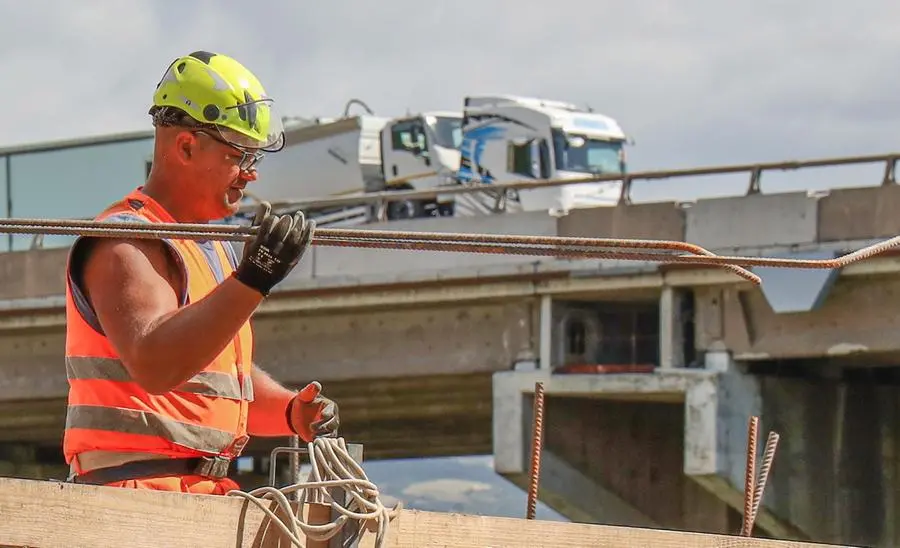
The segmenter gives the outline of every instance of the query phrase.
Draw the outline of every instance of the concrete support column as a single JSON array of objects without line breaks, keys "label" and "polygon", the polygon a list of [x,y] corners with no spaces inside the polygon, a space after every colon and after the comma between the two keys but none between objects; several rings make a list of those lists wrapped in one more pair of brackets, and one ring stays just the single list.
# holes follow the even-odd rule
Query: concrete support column
[{"label": "concrete support column", "polygon": [[684,357],[681,306],[682,293],[670,286],[663,286],[659,304],[659,335],[660,339],[659,358],[659,368],[666,369],[684,367]]},{"label": "concrete support column", "polygon": [[552,368],[553,328],[553,316],[552,312],[553,304],[553,298],[549,295],[542,295],[540,303],[539,344],[539,361],[538,368],[549,372]]}]

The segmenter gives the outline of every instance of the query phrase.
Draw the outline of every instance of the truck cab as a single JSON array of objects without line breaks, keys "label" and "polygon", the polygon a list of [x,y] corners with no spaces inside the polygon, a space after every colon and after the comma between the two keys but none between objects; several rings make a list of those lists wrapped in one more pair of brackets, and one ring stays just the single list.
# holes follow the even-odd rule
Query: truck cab
[{"label": "truck cab", "polygon": [[[462,143],[460,149],[460,162],[457,178],[461,183],[490,183],[529,179],[565,179],[607,174],[625,174],[627,167],[624,148],[628,139],[617,122],[608,116],[590,111],[566,102],[506,95],[468,96],[464,103]],[[521,210],[547,210],[554,214],[563,214],[572,208],[616,205],[623,184],[619,181],[585,183],[566,186],[521,190],[513,197]]]},{"label": "truck cab", "polygon": [[[457,112],[435,111],[393,119],[381,131],[381,161],[386,190],[399,190],[428,189],[456,183],[454,175],[459,164],[459,148],[462,143],[462,115]],[[420,200],[390,203],[388,217],[393,219],[452,214],[452,197],[439,197],[432,200]]]},{"label": "truck cab", "polygon": [[[415,190],[432,188],[441,184],[456,184],[453,175],[459,163],[459,147],[462,137],[462,114],[450,112],[430,112],[397,118],[391,118],[367,114],[334,118],[299,119],[285,125],[285,149],[269,156],[258,165],[259,179],[247,189],[254,198],[281,204],[277,209],[284,214],[300,207],[319,222],[319,226],[345,226],[370,223],[376,220],[376,209],[371,205],[317,207],[309,202],[322,198],[345,197],[389,190]],[[448,214],[440,205],[448,200],[438,199],[390,202],[386,213],[388,219],[403,219]],[[247,213],[238,218],[243,222],[251,213]]]}]

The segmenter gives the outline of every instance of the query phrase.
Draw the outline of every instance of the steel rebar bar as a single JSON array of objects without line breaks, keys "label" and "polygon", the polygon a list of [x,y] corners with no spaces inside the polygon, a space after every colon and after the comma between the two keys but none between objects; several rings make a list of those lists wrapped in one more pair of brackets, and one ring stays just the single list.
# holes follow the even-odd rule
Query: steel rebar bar
[{"label": "steel rebar bar", "polygon": [[753,506],[756,489],[756,463],[759,418],[756,416],[751,416],[749,420],[748,429],[748,438],[746,461],[744,493],[744,507],[742,519],[741,536],[749,537],[752,529],[751,520],[753,517]]},{"label": "steel rebar bar", "polygon": [[768,437],[765,447],[761,465],[755,488],[752,507],[752,511],[749,523],[748,535],[752,535],[752,532],[764,494],[769,475],[774,459],[777,447],[780,437],[777,433],[770,431]]},{"label": "steel rebar bar", "polygon": [[543,445],[543,435],[544,427],[543,423],[544,411],[544,386],[542,382],[536,382],[533,403],[533,425],[532,446],[529,475],[529,484],[526,519],[535,519],[536,513],[536,508],[539,492],[539,485],[541,458],[541,453]]},{"label": "steel rebar bar", "polygon": [[[755,284],[760,284],[759,276],[745,269],[752,266],[786,268],[834,269],[867,259],[900,246],[900,235],[834,258],[814,260],[716,255],[700,246],[680,241],[614,238],[597,238],[399,231],[335,228],[317,228],[312,245],[346,247],[546,256],[565,258],[590,258],[696,264],[722,267]],[[45,219],[2,219],[0,223],[0,233],[25,234],[39,234],[160,239],[164,238],[202,240],[247,241],[254,238],[256,231],[254,227],[214,224],[117,222],[107,221]]]}]

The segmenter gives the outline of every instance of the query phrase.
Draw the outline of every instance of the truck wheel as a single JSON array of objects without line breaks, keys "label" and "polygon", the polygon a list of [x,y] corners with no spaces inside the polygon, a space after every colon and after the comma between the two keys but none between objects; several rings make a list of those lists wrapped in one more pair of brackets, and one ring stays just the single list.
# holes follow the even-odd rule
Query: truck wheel
[{"label": "truck wheel", "polygon": [[405,201],[392,202],[388,204],[387,213],[388,220],[400,220],[417,218],[426,216],[425,207],[425,202],[418,200],[403,200]]}]

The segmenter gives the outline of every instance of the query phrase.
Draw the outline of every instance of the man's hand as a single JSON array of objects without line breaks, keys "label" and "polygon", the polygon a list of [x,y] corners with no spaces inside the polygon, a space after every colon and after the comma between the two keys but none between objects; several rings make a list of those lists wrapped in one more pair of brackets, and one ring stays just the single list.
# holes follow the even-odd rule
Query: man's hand
[{"label": "man's hand", "polygon": [[316,381],[305,386],[291,401],[288,407],[289,424],[299,437],[308,443],[317,437],[335,437],[340,424],[338,407],[335,402],[321,395],[321,385]]},{"label": "man's hand", "polygon": [[255,289],[264,295],[268,295],[272,288],[284,279],[296,265],[310,246],[316,225],[315,220],[307,220],[300,210],[291,217],[287,215],[281,216],[271,214],[271,205],[267,202],[261,202],[252,225],[258,228],[255,240],[245,243],[242,260],[234,274],[235,278],[246,285]]}]

